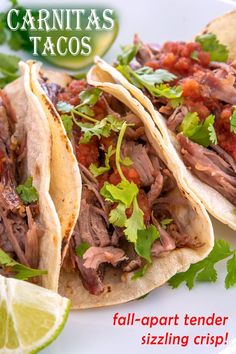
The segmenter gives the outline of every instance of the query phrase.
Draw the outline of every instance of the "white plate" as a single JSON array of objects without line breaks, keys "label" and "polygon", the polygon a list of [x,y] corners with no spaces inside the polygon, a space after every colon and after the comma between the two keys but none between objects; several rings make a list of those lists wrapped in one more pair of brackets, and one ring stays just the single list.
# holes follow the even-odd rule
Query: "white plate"
[{"label": "white plate", "polygon": [[[187,347],[175,346],[141,346],[141,337],[149,333],[156,335],[171,332],[176,335],[189,335],[190,339],[197,334],[204,335],[210,334],[223,335],[229,331],[229,344],[236,336],[235,332],[236,312],[235,300],[236,296],[236,288],[225,290],[224,286],[225,268],[225,263],[221,262],[218,268],[219,277],[216,284],[197,284],[191,292],[184,286],[174,291],[167,285],[155,290],[144,299],[118,306],[107,308],[74,312],[70,314],[69,319],[64,330],[57,340],[48,348],[41,352],[45,354],[94,354],[149,353],[170,354],[189,353],[214,354],[222,352],[226,345],[217,347],[211,346],[195,346],[190,343]],[[213,18],[236,7],[236,2],[232,1],[208,0],[149,0],[142,1],[132,0],[106,0],[104,3],[107,7],[116,9],[120,18],[120,33],[116,42],[105,59],[112,61],[119,50],[119,45],[130,43],[136,31],[144,41],[161,43],[166,40],[185,40],[190,39]],[[225,327],[170,327],[162,329],[155,328],[151,329],[139,326],[129,327],[113,327],[113,316],[116,311],[124,315],[130,312],[135,312],[137,316],[157,316],[178,314],[180,317],[187,313],[191,315],[202,316],[207,316],[213,313],[230,317]],[[232,248],[236,248],[236,235],[233,231],[216,221],[213,220],[216,237],[225,239],[230,242]],[[86,2],[71,1],[69,2],[81,8]],[[236,353],[236,344],[233,349],[224,351],[224,354]],[[55,1],[55,3],[66,6],[67,1]],[[1,0],[0,11],[4,8],[6,1]],[[91,0],[90,4],[99,4],[103,2],[96,0]],[[37,1],[43,6],[47,4],[48,0]],[[21,3],[30,5],[31,2],[22,1]]]}]

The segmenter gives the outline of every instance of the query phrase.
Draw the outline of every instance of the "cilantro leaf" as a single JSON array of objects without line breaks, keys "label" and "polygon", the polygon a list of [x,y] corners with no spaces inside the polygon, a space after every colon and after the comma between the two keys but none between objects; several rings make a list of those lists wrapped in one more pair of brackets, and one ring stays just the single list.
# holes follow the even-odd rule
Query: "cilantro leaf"
[{"label": "cilantro leaf", "polygon": [[91,247],[89,243],[85,241],[84,241],[82,242],[81,242],[79,246],[77,246],[75,250],[77,255],[82,258],[85,252]]},{"label": "cilantro leaf", "polygon": [[190,58],[196,61],[199,61],[198,54],[198,52],[196,51],[192,51],[190,55]]},{"label": "cilantro leaf", "polygon": [[94,135],[101,139],[101,136],[105,137],[109,137],[112,131],[118,132],[122,127],[123,122],[118,120],[114,116],[110,115],[108,115],[108,116],[99,121],[98,120],[95,124],[79,122],[75,121],[75,122],[81,129],[81,130],[84,134],[82,138],[80,139],[80,143],[87,144]]},{"label": "cilantro leaf", "polygon": [[133,204],[133,209],[131,217],[126,220],[125,225],[126,229],[125,227],[124,234],[125,234],[128,241],[131,242],[136,243],[138,235],[138,231],[141,230],[145,229],[144,220],[144,214],[142,210],[140,209],[136,198],[135,197]]},{"label": "cilantro leaf", "polygon": [[0,247],[0,266],[11,270],[15,273],[16,273],[15,278],[22,280],[27,280],[30,278],[43,275],[43,274],[47,274],[47,271],[37,269],[33,269],[29,267],[23,265],[17,262],[6,254]]},{"label": "cilantro leaf", "polygon": [[79,112],[89,116],[92,117],[94,116],[94,111],[87,105],[82,105],[84,106],[77,107],[76,112]]},{"label": "cilantro leaf", "polygon": [[200,120],[197,113],[195,112],[188,112],[185,116],[180,126],[180,129],[186,137],[195,142],[206,147],[207,147],[212,143],[217,143],[216,135],[213,124],[215,119],[214,115],[209,115],[202,123]]},{"label": "cilantro leaf", "polygon": [[228,59],[228,49],[225,45],[221,44],[220,43],[215,34],[211,33],[207,33],[196,37],[196,42],[198,42],[201,46],[203,50],[210,53],[211,61],[226,62]]},{"label": "cilantro leaf", "polygon": [[106,121],[110,124],[110,129],[115,132],[119,132],[121,129],[123,125],[124,121],[120,120],[119,120],[113,116],[111,115],[107,115],[109,116],[105,117]]},{"label": "cilantro leaf", "polygon": [[209,135],[209,139],[212,144],[217,145],[218,143],[217,137],[213,124],[210,124],[208,127]]},{"label": "cilantro leaf", "polygon": [[80,103],[79,106],[82,105],[87,105],[92,106],[96,104],[100,97],[102,93],[102,92],[100,89],[96,88],[92,88],[81,92],[79,95],[80,99]]},{"label": "cilantro leaf", "polygon": [[[13,81],[19,77],[18,68],[18,64],[20,60],[20,58],[16,56],[8,55],[1,53],[0,54],[0,88],[2,88],[7,84]],[[0,32],[1,30],[1,25],[0,27]],[[0,40],[1,42],[1,37]]]},{"label": "cilantro leaf", "polygon": [[15,32],[10,32],[10,37],[7,42],[7,43],[11,50],[17,51],[27,46],[28,42],[28,40],[24,38],[21,34],[21,32],[19,32],[13,31]]},{"label": "cilantro leaf", "polygon": [[138,230],[137,235],[137,239],[135,245],[135,250],[139,256],[145,259],[150,263],[152,262],[151,257],[151,247],[153,243],[160,235],[157,229],[154,225],[150,225],[147,229],[143,230]]},{"label": "cilantro leaf", "polygon": [[158,69],[154,71],[152,68],[148,67],[142,67],[142,68],[135,71],[135,78],[144,86],[150,86],[154,87],[158,84],[160,84],[164,82],[168,82],[172,81],[177,78],[177,76],[164,69]]},{"label": "cilantro leaf", "polygon": [[217,274],[216,269],[215,269],[213,264],[209,263],[197,274],[196,280],[198,281],[205,282],[209,281],[210,282],[216,282],[217,278]]},{"label": "cilantro leaf", "polygon": [[71,138],[73,125],[73,121],[72,116],[68,115],[62,115],[61,118],[63,124],[67,134],[69,138]]},{"label": "cilantro leaf", "polygon": [[120,161],[122,165],[128,167],[132,165],[133,163],[133,162],[130,158],[126,156],[127,157],[125,157],[122,159]]},{"label": "cilantro leaf", "polygon": [[18,6],[18,0],[10,0],[10,1],[13,7],[14,6]]},{"label": "cilantro leaf", "polygon": [[112,146],[109,146],[108,149],[107,153],[105,153],[105,166],[103,166],[97,167],[97,165],[93,163],[89,166],[89,169],[91,173],[92,173],[94,177],[97,177],[102,174],[110,170],[110,164],[109,159],[110,161],[111,156],[115,154],[115,151]]},{"label": "cilantro leaf", "polygon": [[143,267],[134,272],[134,273],[131,279],[134,280],[138,279],[139,278],[144,276],[148,268],[148,264],[145,264]]},{"label": "cilantro leaf", "polygon": [[68,103],[63,101],[59,101],[56,105],[56,107],[57,111],[63,113],[67,113],[71,112],[71,111],[74,107],[74,106]]},{"label": "cilantro leaf", "polygon": [[160,96],[170,99],[175,99],[179,98],[180,99],[182,95],[182,87],[180,86],[176,86],[170,87],[164,84],[159,84],[161,85],[156,86],[155,90],[157,95]]},{"label": "cilantro leaf", "polygon": [[33,179],[30,175],[24,183],[17,186],[16,189],[17,192],[24,204],[29,204],[38,201],[39,196],[37,191],[35,187],[33,186],[32,181],[33,183]]},{"label": "cilantro leaf", "polygon": [[217,273],[215,269],[215,264],[222,260],[226,259],[233,254],[233,258],[228,261],[227,265],[227,269],[228,273],[226,277],[225,282],[226,288],[230,287],[236,283],[236,276],[235,278],[236,270],[236,262],[235,251],[231,251],[228,243],[224,240],[216,240],[213,249],[208,256],[208,257],[197,263],[191,265],[187,271],[179,273],[172,277],[168,282],[173,288],[177,288],[182,282],[185,282],[189,289],[192,289],[195,283],[195,281],[214,282],[217,280]]},{"label": "cilantro leaf", "polygon": [[158,69],[154,71],[154,70],[148,67],[144,67],[134,72],[128,65],[119,65],[117,68],[126,79],[132,83],[132,84],[141,89],[145,89],[154,96],[159,97],[165,97],[171,101],[175,107],[181,102],[182,98],[182,86],[177,86],[171,87],[162,83],[169,82],[177,78],[175,75],[163,69]]},{"label": "cilantro leaf", "polygon": [[121,46],[122,52],[122,53],[117,56],[117,61],[118,59],[119,64],[124,65],[128,65],[136,55],[140,47],[140,44],[136,44],[138,45],[133,45]]},{"label": "cilantro leaf", "polygon": [[139,190],[136,184],[127,180],[122,180],[119,184],[115,185],[105,182],[101,190],[100,189],[100,194],[107,200],[111,202],[119,202],[123,203],[126,207],[130,207],[134,199],[138,194]]},{"label": "cilantro leaf", "polygon": [[112,209],[109,215],[109,222],[115,226],[120,227],[125,227],[126,219],[127,221],[126,211],[126,207],[123,203],[119,203],[116,208]]},{"label": "cilantro leaf", "polygon": [[98,136],[96,137],[101,138],[101,136],[108,137],[110,136],[111,132],[110,126],[108,125],[107,124],[106,120],[102,119],[104,120],[99,121],[95,124],[87,123],[77,122],[77,124],[81,129],[81,130],[84,134],[82,138],[80,139],[80,143],[84,144],[88,143],[93,136]]},{"label": "cilantro leaf", "polygon": [[236,108],[234,105],[234,109],[232,114],[230,118],[230,131],[236,134]]},{"label": "cilantro leaf", "polygon": [[145,295],[141,296],[135,300],[141,300],[147,297],[150,293],[151,292],[146,293]]},{"label": "cilantro leaf", "polygon": [[228,273],[225,279],[225,286],[227,290],[229,288],[236,284],[236,251],[233,252],[233,256],[229,261],[228,259],[227,266],[227,271]]},{"label": "cilantro leaf", "polygon": [[160,223],[162,228],[166,229],[166,226],[170,224],[171,222],[172,224],[173,219],[167,218],[160,221]]}]

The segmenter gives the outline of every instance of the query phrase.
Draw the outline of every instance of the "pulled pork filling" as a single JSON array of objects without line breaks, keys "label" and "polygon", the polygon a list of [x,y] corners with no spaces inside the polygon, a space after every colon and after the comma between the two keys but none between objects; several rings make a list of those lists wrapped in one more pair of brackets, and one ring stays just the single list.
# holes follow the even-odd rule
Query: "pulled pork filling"
[{"label": "pulled pork filling", "polygon": [[[17,185],[21,182],[19,174],[21,167],[21,162],[26,153],[26,136],[20,144],[14,136],[14,129],[15,123],[14,114],[6,95],[1,90],[0,95],[0,248],[12,258],[23,265],[30,267],[37,268],[39,263],[39,231],[35,221],[39,211],[37,202],[26,205],[24,204],[16,191]],[[6,275],[13,275],[11,268],[1,269],[0,265],[0,272]]]},{"label": "pulled pork filling", "polygon": [[[236,62],[229,63],[220,61],[211,61],[211,55],[202,44],[204,40],[204,34],[199,42],[167,42],[162,46],[143,44],[136,35],[133,44],[139,46],[133,61],[129,64],[129,68],[139,75],[142,80],[140,88],[149,97],[156,108],[166,119],[168,128],[177,134],[177,138],[180,146],[180,152],[187,168],[202,181],[216,190],[234,205],[236,206],[236,172],[235,168],[236,154],[236,112]],[[198,140],[185,133],[183,125],[187,116],[189,124],[196,124],[196,119],[199,119],[198,126],[206,122],[209,116],[213,117],[213,127],[215,136],[211,142],[202,144],[198,135]],[[160,90],[154,94],[147,86],[148,68],[152,70],[151,75],[159,70],[164,70],[174,77],[157,81],[154,85]],[[179,88],[178,103],[173,101],[175,93],[169,91],[169,97],[166,93],[169,89],[175,90]],[[124,65],[121,61],[117,67],[124,75]],[[213,35],[209,35],[206,40],[215,40]],[[160,82],[165,86],[166,91],[160,86]],[[145,68],[146,77],[141,74]],[[135,85],[129,76],[125,75]],[[190,133],[191,126],[187,126]],[[191,119],[190,114],[195,114]]]},{"label": "pulled pork filling", "polygon": [[[79,165],[83,182],[80,214],[70,242],[68,256],[64,265],[68,271],[78,269],[84,287],[92,294],[99,295],[104,291],[103,280],[107,266],[113,267],[123,272],[130,272],[137,269],[141,269],[147,262],[138,247],[139,230],[133,235],[136,227],[144,230],[152,230],[156,236],[147,249],[150,257],[158,257],[164,252],[171,251],[179,247],[197,247],[198,243],[192,236],[185,233],[184,227],[173,211],[173,205],[179,204],[189,208],[187,201],[178,190],[175,179],[151,146],[146,137],[144,127],[139,118],[132,113],[120,102],[113,97],[97,89],[91,88],[84,80],[74,80],[58,94],[56,107],[61,114],[63,122],[71,139]],[[92,102],[89,107],[82,102],[87,93],[90,99],[95,91],[98,95],[96,102]],[[134,188],[138,190],[130,206],[123,204],[119,201],[128,198]],[[139,220],[134,220],[130,230],[124,221],[129,222],[136,212]],[[65,122],[73,118],[73,125],[70,132]],[[63,106],[72,110],[66,115],[59,110]],[[116,189],[124,183],[122,192],[114,199],[114,194],[120,191]],[[174,201],[170,196],[176,189],[178,196]],[[103,125],[104,119],[108,119],[111,124]],[[95,126],[104,128],[95,133]],[[86,135],[89,128],[93,134]],[[111,187],[111,196],[107,194]],[[128,194],[125,188],[131,188]],[[106,128],[111,130],[106,134]],[[135,225],[140,222],[140,226]]]}]

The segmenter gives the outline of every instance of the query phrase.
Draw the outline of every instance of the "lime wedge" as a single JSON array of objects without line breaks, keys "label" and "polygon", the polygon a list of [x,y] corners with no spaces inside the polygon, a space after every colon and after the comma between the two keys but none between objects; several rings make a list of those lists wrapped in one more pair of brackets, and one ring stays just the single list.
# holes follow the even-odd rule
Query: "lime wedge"
[{"label": "lime wedge", "polygon": [[70,304],[69,300],[53,292],[27,282],[0,276],[0,354],[23,354],[36,353],[49,344],[59,335],[63,328],[69,312]]}]

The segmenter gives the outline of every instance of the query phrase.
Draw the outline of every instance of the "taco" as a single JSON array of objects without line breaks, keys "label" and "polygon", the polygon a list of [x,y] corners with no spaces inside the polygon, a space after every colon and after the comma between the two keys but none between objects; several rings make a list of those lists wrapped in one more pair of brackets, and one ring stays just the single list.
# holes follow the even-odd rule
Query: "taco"
[{"label": "taco", "polygon": [[[164,283],[177,272],[186,270],[191,264],[200,260],[208,254],[213,244],[213,230],[208,216],[202,205],[189,190],[181,185],[172,172],[173,164],[160,143],[161,137],[160,133],[145,110],[123,87],[111,82],[112,77],[95,66],[88,75],[88,80],[61,81],[55,86],[54,75],[49,76],[35,63],[31,68],[32,87],[34,94],[38,96],[45,112],[51,121],[51,129],[56,129],[52,122],[61,122],[62,129],[66,131],[76,157],[82,179],[80,205],[79,216],[71,235],[67,254],[62,268],[60,280],[60,292],[71,299],[73,308],[87,308],[103,306],[126,302],[138,298]],[[66,189],[57,182],[59,196],[66,198]],[[62,171],[70,167],[69,162],[65,161],[57,168]],[[66,188],[71,189],[67,183]]]},{"label": "taco", "polygon": [[110,73],[115,80],[123,85],[143,106],[151,115],[163,138],[164,143],[175,162],[175,170],[202,202],[210,213],[222,222],[236,230],[236,217],[235,213],[236,201],[236,87],[236,67],[234,62],[228,60],[228,48],[219,42],[215,34],[211,33],[206,33],[197,37],[195,42],[167,42],[162,46],[143,44],[136,35],[132,46],[123,47],[123,53],[118,56],[118,62],[115,69],[97,57],[96,61],[100,68]]},{"label": "taco", "polygon": [[61,258],[61,228],[58,216],[49,192],[50,179],[51,135],[48,122],[40,105],[30,88],[29,66],[24,63],[19,63],[22,73],[21,77],[0,91],[0,273],[4,275],[32,281],[47,288],[57,291],[59,278]]}]

